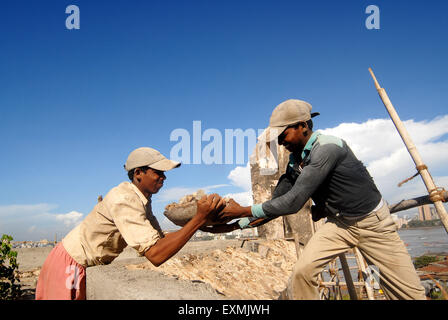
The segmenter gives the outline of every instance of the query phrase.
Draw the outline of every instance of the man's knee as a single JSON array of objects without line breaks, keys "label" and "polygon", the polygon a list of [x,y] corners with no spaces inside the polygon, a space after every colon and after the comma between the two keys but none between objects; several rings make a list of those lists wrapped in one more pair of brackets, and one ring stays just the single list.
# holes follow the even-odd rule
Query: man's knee
[{"label": "man's knee", "polygon": [[293,274],[294,282],[298,281],[299,282],[303,283],[304,282],[308,284],[317,285],[317,275],[316,270],[312,263],[302,263],[299,261],[294,268]]}]

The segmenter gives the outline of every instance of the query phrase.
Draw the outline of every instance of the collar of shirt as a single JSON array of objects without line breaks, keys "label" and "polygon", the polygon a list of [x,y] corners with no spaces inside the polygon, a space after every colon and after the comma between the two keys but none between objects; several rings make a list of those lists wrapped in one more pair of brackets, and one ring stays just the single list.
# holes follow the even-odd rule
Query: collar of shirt
[{"label": "collar of shirt", "polygon": [[319,132],[313,132],[313,133],[306,144],[301,154],[302,161],[308,155],[312,148],[318,136],[322,134]]},{"label": "collar of shirt", "polygon": [[143,194],[138,188],[137,186],[136,186],[132,183],[130,183],[131,186],[136,194],[138,195],[145,207],[149,204],[151,203],[151,198],[147,199]]}]

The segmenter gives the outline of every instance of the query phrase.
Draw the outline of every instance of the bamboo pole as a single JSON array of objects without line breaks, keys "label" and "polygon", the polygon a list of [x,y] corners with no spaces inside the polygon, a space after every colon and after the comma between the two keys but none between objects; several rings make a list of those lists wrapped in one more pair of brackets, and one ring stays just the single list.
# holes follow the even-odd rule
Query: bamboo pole
[{"label": "bamboo pole", "polygon": [[354,252],[359,268],[361,271],[363,275],[364,285],[369,300],[375,300],[374,297],[374,293],[372,288],[370,285],[369,281],[370,277],[368,277],[369,275],[367,272],[366,268],[366,264],[362,255],[357,247],[354,247]]},{"label": "bamboo pole", "polygon": [[[429,194],[437,189],[433,180],[428,170],[424,164],[417,149],[414,144],[405,127],[401,121],[386,92],[384,88],[381,88],[371,68],[369,68],[369,72],[370,72],[375,84],[375,86],[391,118],[415,164],[421,176]],[[434,205],[441,220],[446,232],[448,233],[448,215],[442,202],[443,201],[434,201]]]}]

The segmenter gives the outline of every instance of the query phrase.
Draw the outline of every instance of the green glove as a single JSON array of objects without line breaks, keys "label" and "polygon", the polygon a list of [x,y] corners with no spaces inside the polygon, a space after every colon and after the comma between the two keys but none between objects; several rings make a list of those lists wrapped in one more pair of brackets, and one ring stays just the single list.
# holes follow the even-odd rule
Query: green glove
[{"label": "green glove", "polygon": [[250,227],[249,224],[252,221],[248,220],[250,219],[246,217],[244,218],[243,218],[238,221],[238,224],[242,230],[243,229]]}]

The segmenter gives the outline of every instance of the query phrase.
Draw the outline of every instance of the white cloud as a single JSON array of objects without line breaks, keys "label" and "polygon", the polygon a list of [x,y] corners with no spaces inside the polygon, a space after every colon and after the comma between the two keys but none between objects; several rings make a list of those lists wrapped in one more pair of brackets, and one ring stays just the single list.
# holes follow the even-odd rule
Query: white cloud
[{"label": "white cloud", "polygon": [[63,222],[63,224],[67,227],[74,227],[78,225],[83,219],[83,214],[75,211],[71,211],[71,212],[64,214],[58,214],[54,215],[56,220]]},{"label": "white cloud", "polygon": [[243,206],[249,206],[253,205],[252,191],[245,191],[243,192],[226,194],[224,197],[232,198],[234,200],[238,203]]},{"label": "white cloud", "polygon": [[227,178],[230,180],[233,185],[241,188],[245,190],[251,190],[251,177],[250,168],[250,164],[249,161],[245,167],[238,166],[232,170],[229,174]]},{"label": "white cloud", "polygon": [[37,240],[53,238],[56,234],[61,238],[75,226],[83,220],[83,214],[75,211],[67,213],[52,213],[53,210],[57,208],[57,205],[44,203],[39,204],[20,204],[0,206],[0,219],[2,223],[0,226],[0,233],[4,233],[12,235],[15,241],[30,240]]},{"label": "white cloud", "polygon": [[[392,121],[387,119],[374,119],[361,123],[342,123],[336,127],[320,130],[323,133],[336,136],[346,140],[358,158],[368,163],[373,160],[382,158],[391,154],[397,150],[406,148]],[[419,148],[428,143],[433,143],[437,139],[448,133],[448,115],[442,117],[438,117],[431,121],[424,120],[417,122],[413,120],[408,120],[403,122],[415,145]]]},{"label": "white cloud", "polygon": [[238,203],[243,206],[248,206],[253,204],[251,181],[250,165],[249,161],[245,167],[238,166],[232,170],[229,174],[227,178],[233,183],[231,184],[244,190],[243,192],[226,194],[225,197],[233,198]]},{"label": "white cloud", "polygon": [[[359,159],[363,161],[383,195],[391,204],[401,200],[428,194],[420,176],[416,177],[399,188],[398,183],[416,173],[415,165],[400,136],[392,121],[384,119],[376,119],[361,123],[345,123],[333,128],[319,130],[323,133],[333,135],[343,138],[348,144]],[[447,186],[448,176],[438,176],[433,173],[443,172],[448,159],[448,141],[444,136],[448,131],[448,115],[442,117],[438,117],[430,121],[425,120],[421,121],[407,120],[404,124],[422,159],[432,173],[437,186]]]}]

